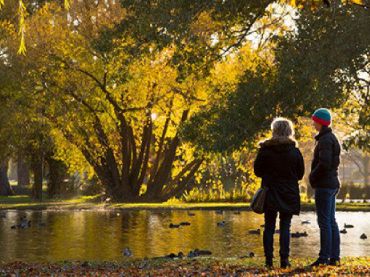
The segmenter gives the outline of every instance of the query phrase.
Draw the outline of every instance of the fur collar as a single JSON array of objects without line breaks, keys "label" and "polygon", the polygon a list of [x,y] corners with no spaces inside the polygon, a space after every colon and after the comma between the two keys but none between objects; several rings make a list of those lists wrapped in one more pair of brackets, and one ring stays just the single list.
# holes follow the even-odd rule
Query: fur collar
[{"label": "fur collar", "polygon": [[298,147],[298,145],[297,141],[291,138],[285,137],[280,137],[276,138],[271,138],[260,142],[259,145],[262,147],[270,146],[283,145],[293,145],[297,147]]}]

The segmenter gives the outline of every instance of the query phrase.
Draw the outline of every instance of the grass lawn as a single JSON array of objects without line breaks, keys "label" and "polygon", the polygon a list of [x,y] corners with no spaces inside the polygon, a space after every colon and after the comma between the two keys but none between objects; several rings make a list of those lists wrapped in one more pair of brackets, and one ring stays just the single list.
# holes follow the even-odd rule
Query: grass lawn
[{"label": "grass lawn", "polygon": [[54,274],[58,276],[147,276],[339,276],[369,276],[370,272],[370,257],[362,257],[352,258],[348,257],[343,259],[341,266],[329,266],[310,268],[308,265],[314,260],[310,259],[292,259],[292,268],[288,269],[273,268],[272,270],[268,270],[263,267],[263,259],[259,258],[235,258],[225,259],[209,258],[181,259],[177,260],[159,259],[138,260],[121,262],[90,262],[86,261],[82,262],[36,263],[31,263],[15,262],[7,264],[0,264],[0,275],[9,276],[42,276]]},{"label": "grass lawn", "polygon": [[[228,202],[190,203],[177,202],[154,203],[105,203],[99,202],[99,196],[83,196],[70,199],[46,199],[40,202],[34,201],[28,196],[24,195],[17,195],[15,196],[0,196],[0,209],[81,209],[229,209],[250,210],[249,203],[245,202],[233,203]],[[341,203],[337,204],[337,211],[370,211],[370,203]],[[310,211],[314,210],[314,203],[302,203],[302,211]]]},{"label": "grass lawn", "polygon": [[96,202],[97,196],[83,196],[70,199],[46,199],[42,201],[34,201],[30,196],[26,195],[16,195],[14,196],[0,196],[0,210],[3,209],[44,209],[53,208],[60,209],[58,208],[72,209],[77,208],[75,209],[82,208],[96,208],[104,204]]}]

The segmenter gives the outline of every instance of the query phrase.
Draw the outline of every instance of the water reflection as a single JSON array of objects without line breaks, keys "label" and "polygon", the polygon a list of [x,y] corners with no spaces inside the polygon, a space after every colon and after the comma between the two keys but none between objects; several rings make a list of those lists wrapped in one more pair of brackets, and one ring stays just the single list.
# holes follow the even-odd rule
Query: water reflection
[{"label": "water reflection", "polygon": [[[6,217],[0,219],[0,261],[20,260],[33,261],[88,260],[123,260],[122,249],[126,247],[130,247],[135,257],[150,257],[164,255],[181,251],[185,253],[195,248],[212,250],[214,256],[224,257],[245,255],[251,251],[262,257],[262,235],[249,235],[247,230],[260,228],[264,218],[251,212],[243,211],[238,215],[231,211],[226,211],[222,214],[217,214],[213,211],[194,211],[195,216],[189,216],[186,211],[143,211],[122,211],[118,212],[90,211],[5,211]],[[338,212],[337,217],[340,228],[347,222],[356,226],[352,229],[348,229],[348,233],[341,235],[343,256],[361,256],[370,255],[370,240],[361,240],[359,235],[370,231],[370,213],[362,212]],[[293,218],[292,231],[306,231],[310,235],[306,238],[291,239],[291,246],[292,256],[312,257],[317,255],[319,240],[319,235],[314,213],[307,212]],[[31,228],[25,229],[11,229],[12,225],[19,223],[19,218],[24,215],[33,222]],[[179,223],[183,221],[191,222],[191,226],[183,226],[177,229],[169,229],[169,223]],[[278,257],[278,234],[275,238],[275,250]],[[227,223],[223,227],[218,227],[216,223],[223,220]],[[300,224],[304,220],[308,220],[312,223],[308,225]]]}]

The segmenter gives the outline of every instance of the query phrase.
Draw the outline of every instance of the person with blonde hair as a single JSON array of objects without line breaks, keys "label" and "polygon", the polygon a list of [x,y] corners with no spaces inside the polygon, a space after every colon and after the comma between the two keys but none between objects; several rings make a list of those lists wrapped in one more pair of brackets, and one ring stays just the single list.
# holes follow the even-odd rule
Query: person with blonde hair
[{"label": "person with blonde hair", "polygon": [[273,236],[275,232],[275,228],[277,215],[279,212],[280,224],[280,267],[285,268],[290,266],[289,258],[290,246],[290,228],[292,216],[300,214],[300,194],[298,181],[302,179],[304,175],[304,161],[302,155],[294,138],[294,128],[292,122],[285,118],[275,118],[271,125],[272,137],[260,143],[260,147],[254,165],[254,169],[255,175],[262,178],[262,187],[268,187],[264,207],[265,228],[263,234],[263,243],[266,262],[266,266],[270,268],[273,266]]}]

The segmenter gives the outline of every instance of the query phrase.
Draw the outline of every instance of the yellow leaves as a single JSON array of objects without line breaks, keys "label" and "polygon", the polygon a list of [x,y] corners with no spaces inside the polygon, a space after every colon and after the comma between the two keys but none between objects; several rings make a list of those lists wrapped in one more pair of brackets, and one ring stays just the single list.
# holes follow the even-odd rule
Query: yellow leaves
[{"label": "yellow leaves", "polygon": [[20,39],[20,43],[19,48],[17,53],[23,55],[27,54],[26,53],[26,49],[25,40],[24,34],[22,32]]},{"label": "yellow leaves", "polygon": [[64,0],[64,6],[66,10],[67,8],[67,11],[70,7],[70,0]]},{"label": "yellow leaves", "polygon": [[212,43],[212,39],[210,39],[210,35],[216,31],[218,27],[219,23],[214,22],[209,13],[210,12],[202,12],[195,21],[191,24],[190,31],[191,32],[195,35],[204,40],[208,40],[210,45]]},{"label": "yellow leaves", "polygon": [[18,30],[20,37],[20,45],[18,50],[18,54],[20,54],[25,55],[26,51],[25,38],[25,34],[26,28],[25,24],[26,8],[22,0],[19,0],[18,15],[19,13],[19,32]]},{"label": "yellow leaves", "polygon": [[19,0],[19,5],[18,9],[19,17],[19,23],[20,27],[19,32],[20,34],[24,34],[25,30],[25,22],[26,8],[22,0]]},{"label": "yellow leaves", "polygon": [[365,4],[363,0],[352,0],[352,3],[360,5],[364,5]]},{"label": "yellow leaves", "polygon": [[13,24],[10,22],[6,20],[2,20],[1,22],[0,20],[0,29],[1,33],[0,34],[1,39],[6,38],[8,35],[14,37],[12,36],[16,36],[16,30]]},{"label": "yellow leaves", "polygon": [[250,43],[246,43],[236,54],[230,56],[223,61],[216,64],[214,68],[212,69],[208,84],[209,88],[208,90],[217,90],[217,93],[210,93],[209,101],[216,101],[224,96],[228,93],[235,90],[240,79],[243,75],[246,70],[250,71],[254,71],[260,63],[256,51],[253,51],[252,47]]},{"label": "yellow leaves", "polygon": [[68,165],[68,172],[73,175],[76,171],[82,173],[80,174],[86,173],[88,178],[91,178],[94,174],[93,168],[90,166],[78,148],[74,145],[67,141],[61,132],[57,129],[53,128],[51,131],[51,136],[52,136],[57,147],[55,149],[56,152],[54,156],[57,160],[58,159],[65,161]]},{"label": "yellow leaves", "polygon": [[304,6],[302,2],[303,2],[305,1],[290,0],[288,1],[287,1],[289,5],[295,8],[302,9]]},{"label": "yellow leaves", "polygon": [[0,10],[2,8],[4,4],[4,0],[0,0]]},{"label": "yellow leaves", "polygon": [[[291,6],[295,8],[301,9],[305,7],[307,7],[311,9],[312,10],[316,10],[321,7],[326,6],[325,1],[321,0],[313,0],[309,1],[305,0],[283,0],[282,3],[286,3]],[[354,4],[363,6],[364,4],[365,6],[365,1],[361,0],[349,0],[351,1],[345,0],[343,0],[341,1],[343,5],[350,4]],[[330,3],[333,1],[327,1]]]}]

